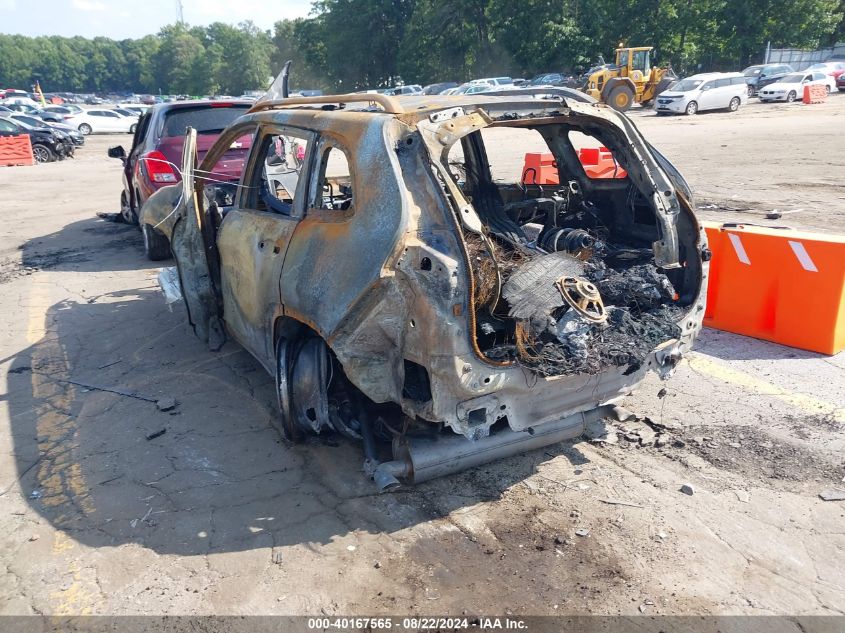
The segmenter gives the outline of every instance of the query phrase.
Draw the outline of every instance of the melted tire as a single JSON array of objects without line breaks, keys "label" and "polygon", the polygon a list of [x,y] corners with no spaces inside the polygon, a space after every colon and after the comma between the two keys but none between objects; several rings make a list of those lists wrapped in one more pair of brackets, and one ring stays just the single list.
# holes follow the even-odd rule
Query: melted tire
[{"label": "melted tire", "polygon": [[171,252],[169,240],[165,236],[148,224],[144,223],[142,227],[144,250],[146,257],[151,261],[159,261],[167,259],[171,257]]}]

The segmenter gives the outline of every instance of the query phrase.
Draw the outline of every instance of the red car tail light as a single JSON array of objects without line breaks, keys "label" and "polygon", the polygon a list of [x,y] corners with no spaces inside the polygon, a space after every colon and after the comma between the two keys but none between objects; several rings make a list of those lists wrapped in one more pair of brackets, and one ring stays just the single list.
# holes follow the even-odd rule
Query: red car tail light
[{"label": "red car tail light", "polygon": [[159,183],[174,183],[179,180],[179,176],[173,164],[160,151],[154,150],[140,157],[140,161],[148,177],[152,182]]}]

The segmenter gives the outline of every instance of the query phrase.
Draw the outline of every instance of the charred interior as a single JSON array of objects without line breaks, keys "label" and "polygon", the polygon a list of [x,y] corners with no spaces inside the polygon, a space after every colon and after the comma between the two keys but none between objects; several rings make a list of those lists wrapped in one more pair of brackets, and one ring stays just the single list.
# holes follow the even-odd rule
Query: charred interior
[{"label": "charred interior", "polygon": [[[658,345],[682,334],[679,322],[697,294],[700,273],[698,257],[685,257],[694,247],[695,234],[685,213],[678,220],[680,240],[680,268],[664,269],[656,266],[653,244],[662,238],[653,205],[625,168],[625,148],[603,128],[505,119],[464,136],[449,153],[449,170],[467,200],[471,202],[484,226],[480,235],[464,230],[464,241],[474,280],[475,335],[478,348],[491,362],[518,363],[546,376],[598,372],[610,367],[625,367],[635,372]],[[531,168],[514,171],[522,162],[526,144],[514,141],[527,135],[539,151],[554,155],[558,183],[532,184],[541,181]],[[612,173],[599,179],[588,176],[579,157],[579,142],[612,149],[615,165]],[[515,149],[511,164],[491,166],[484,143],[503,143]]]}]

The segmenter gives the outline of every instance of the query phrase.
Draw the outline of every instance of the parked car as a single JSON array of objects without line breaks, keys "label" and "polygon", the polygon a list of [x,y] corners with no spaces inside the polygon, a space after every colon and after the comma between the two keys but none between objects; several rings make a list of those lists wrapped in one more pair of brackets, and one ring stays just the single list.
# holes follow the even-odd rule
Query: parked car
[{"label": "parked car", "polygon": [[133,104],[118,104],[117,110],[126,110],[134,115],[139,116],[143,114],[148,111],[150,106],[145,105]]},{"label": "parked car", "polygon": [[5,99],[12,99],[16,98],[29,100],[29,93],[21,90],[13,89],[4,89],[0,91],[0,98]]},{"label": "parked car", "polygon": [[[108,156],[123,160],[123,190],[120,197],[121,213],[126,222],[137,224],[144,204],[150,196],[163,187],[181,180],[178,166],[182,163],[182,145],[186,129],[190,127],[198,132],[197,151],[201,159],[220,134],[229,124],[248,110],[253,102],[227,100],[223,101],[193,101],[157,105],[141,116],[128,153],[122,146],[109,148]],[[224,165],[218,166],[218,180],[235,181],[240,177],[244,159],[251,146],[251,139],[240,139],[237,146],[231,146]],[[160,259],[169,252],[159,230],[141,222],[145,252],[150,259]]]},{"label": "parked car", "polygon": [[544,73],[534,77],[527,85],[532,87],[537,86],[567,86],[570,80],[570,78],[560,73]]},{"label": "parked car", "polygon": [[419,85],[406,85],[402,86],[397,86],[391,89],[384,91],[384,94],[392,95],[396,96],[405,95],[413,95],[422,93],[422,87]]},{"label": "parked car", "polygon": [[490,78],[482,78],[474,79],[467,83],[474,85],[481,84],[485,84],[491,86],[504,86],[513,84],[513,79],[509,77],[494,77]]},{"label": "parked car", "polygon": [[471,83],[473,82],[469,82],[450,90],[443,94],[460,95],[468,95],[485,93],[494,91],[501,87],[507,87],[483,82]]},{"label": "parked car", "polygon": [[[184,182],[161,190],[145,204],[155,222],[168,227],[177,268],[164,273],[165,286],[174,298],[181,292],[196,335],[217,350],[229,335],[254,355],[275,381],[280,406],[279,427],[290,440],[336,432],[362,443],[366,470],[382,490],[435,477],[582,434],[585,424],[609,414],[615,401],[654,371],[667,378],[702,328],[707,252],[682,176],[644,141],[623,113],[608,113],[576,100],[471,98],[460,104],[422,97],[407,111],[396,98],[375,94],[326,96],[326,105],[344,101],[344,109],[281,105],[271,94],[223,132],[194,171],[195,135],[187,132],[183,152]],[[532,143],[525,136],[550,139],[564,197],[551,204],[552,186],[522,185],[521,164]],[[628,173],[597,188],[579,162],[573,130],[614,149],[614,157]],[[227,204],[218,203],[218,184],[207,177],[236,142],[245,136],[255,137],[240,184]],[[493,170],[486,152],[504,133],[514,169],[507,180]],[[277,149],[294,139],[306,146],[302,165],[286,163]],[[383,462],[376,443],[393,456]]]},{"label": "parked car", "polygon": [[489,93],[497,91],[502,86],[483,83],[469,85],[466,89],[462,94],[469,95],[485,93]]},{"label": "parked car", "polygon": [[748,92],[748,96],[755,96],[764,87],[778,81],[786,75],[795,71],[789,64],[764,64],[749,66],[741,72],[745,78]]},{"label": "parked car", "polygon": [[111,109],[89,109],[69,116],[65,115],[64,122],[75,127],[84,135],[96,133],[134,133],[138,122],[137,118],[123,116]]},{"label": "parked car", "polygon": [[122,107],[115,107],[113,110],[122,116],[136,119],[137,120],[141,113]]},{"label": "parked car", "polygon": [[3,103],[7,107],[12,107],[12,105],[23,105],[32,108],[40,108],[41,104],[24,93],[22,97],[18,91],[14,96],[7,96]]},{"label": "parked car", "polygon": [[787,75],[777,82],[769,85],[758,93],[761,102],[783,101],[792,102],[803,97],[803,90],[806,85],[820,85],[824,86],[828,95],[836,86],[836,82],[831,75],[827,75],[818,71],[803,71]]},{"label": "parked car", "polygon": [[837,87],[839,91],[845,91],[845,73],[843,73],[837,78],[836,83]]},{"label": "parked car", "polygon": [[[17,113],[13,113],[8,116],[14,120],[19,121],[36,128],[40,128],[53,129],[61,132],[69,137],[74,146],[82,146],[85,142],[85,137],[76,129],[63,123],[47,122],[29,115]],[[73,150],[69,154],[73,156]]]},{"label": "parked car", "polygon": [[432,95],[441,94],[447,90],[458,86],[458,83],[454,82],[441,82],[439,83],[429,84],[423,88],[422,93],[424,95]]},{"label": "parked car", "polygon": [[808,71],[818,71],[830,75],[837,80],[845,73],[845,61],[829,61],[820,63],[814,64],[806,69]]},{"label": "parked car", "polygon": [[655,107],[656,114],[682,114],[693,115],[701,111],[717,109],[725,109],[734,112],[746,101],[748,96],[745,76],[738,73],[705,73],[690,76],[676,83],[669,89],[659,94],[656,100]]},{"label": "parked car", "polygon": [[67,102],[61,105],[49,105],[43,108],[44,111],[59,115],[64,119],[65,117],[74,115],[85,111],[82,108],[74,104]]},{"label": "parked car", "polygon": [[62,160],[67,156],[68,149],[73,147],[72,143],[66,142],[56,130],[32,127],[20,121],[16,121],[8,117],[0,116],[0,136],[8,136],[29,135],[35,161],[41,163]]},{"label": "parked car", "polygon": [[55,113],[39,107],[34,107],[27,104],[19,103],[13,103],[6,106],[10,109],[17,112],[27,114],[41,119],[45,121],[54,122],[62,122],[63,119],[61,115]]}]

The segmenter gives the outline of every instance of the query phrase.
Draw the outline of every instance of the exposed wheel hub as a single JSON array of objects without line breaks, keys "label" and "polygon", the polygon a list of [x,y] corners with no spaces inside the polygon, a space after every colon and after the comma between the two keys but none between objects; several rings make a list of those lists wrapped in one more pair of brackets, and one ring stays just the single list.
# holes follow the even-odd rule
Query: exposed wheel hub
[{"label": "exposed wheel hub", "polygon": [[598,323],[604,322],[607,318],[607,314],[597,287],[586,279],[577,277],[563,277],[556,283],[563,298],[570,307],[587,320]]}]

